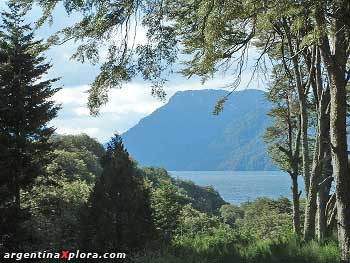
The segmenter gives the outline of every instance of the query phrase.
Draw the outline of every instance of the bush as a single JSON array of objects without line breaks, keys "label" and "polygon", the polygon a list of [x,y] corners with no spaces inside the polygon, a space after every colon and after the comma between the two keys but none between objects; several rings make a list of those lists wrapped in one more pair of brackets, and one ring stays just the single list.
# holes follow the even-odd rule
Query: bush
[{"label": "bush", "polygon": [[289,201],[284,198],[281,198],[277,200],[273,200],[268,198],[258,198],[256,201],[248,203],[243,204],[242,208],[244,211],[244,218],[237,220],[237,224],[239,228],[244,234],[249,235],[253,235],[259,239],[265,240],[286,237],[291,234],[293,230],[292,221],[291,206]]},{"label": "bush", "polygon": [[237,226],[236,224],[237,220],[243,219],[244,215],[244,210],[240,207],[233,205],[228,204],[226,205],[221,206],[220,211],[219,209],[221,220],[222,218],[223,223],[230,225],[231,227],[235,227]]},{"label": "bush", "polygon": [[201,263],[317,263],[333,263],[338,261],[338,251],[337,244],[332,242],[322,245],[314,241],[306,243],[302,241],[296,236],[292,234],[291,217],[291,208],[289,200],[285,198],[274,200],[266,198],[261,198],[253,202],[246,203],[239,207],[230,205],[225,205],[220,209],[221,217],[214,216],[198,211],[189,204],[184,205],[177,219],[177,228],[171,242],[164,248],[156,248],[146,250],[134,256],[132,262],[178,263],[182,262]]}]

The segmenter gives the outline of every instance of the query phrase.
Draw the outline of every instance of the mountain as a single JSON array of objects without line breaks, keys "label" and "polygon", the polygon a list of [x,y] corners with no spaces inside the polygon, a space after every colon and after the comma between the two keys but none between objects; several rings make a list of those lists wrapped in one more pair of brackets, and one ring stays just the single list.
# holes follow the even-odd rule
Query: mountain
[{"label": "mountain", "polygon": [[214,116],[212,112],[217,100],[228,93],[223,90],[191,90],[178,92],[172,96],[167,104],[152,113],[122,135],[126,147],[133,158],[142,166],[157,166],[170,170],[276,170],[269,157],[262,137],[265,129],[271,123],[266,114],[272,106],[265,100],[265,92],[258,90],[251,90],[237,91],[231,94],[228,100],[224,105],[224,111],[218,116]]}]

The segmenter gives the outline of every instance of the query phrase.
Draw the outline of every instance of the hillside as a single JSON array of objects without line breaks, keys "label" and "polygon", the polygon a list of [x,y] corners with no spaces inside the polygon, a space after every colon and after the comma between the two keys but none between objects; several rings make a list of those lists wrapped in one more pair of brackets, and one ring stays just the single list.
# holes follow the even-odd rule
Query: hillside
[{"label": "hillside", "polygon": [[266,114],[270,108],[269,103],[265,100],[263,91],[255,90],[238,91],[233,93],[225,105],[224,111],[218,116],[214,116],[212,112],[217,100],[228,92],[223,90],[198,90],[178,92],[170,99],[168,103],[143,119],[136,125],[122,135],[126,147],[131,155],[143,166],[159,166],[171,170],[270,170],[275,169],[266,152],[266,148],[262,138],[265,128],[271,123]]}]

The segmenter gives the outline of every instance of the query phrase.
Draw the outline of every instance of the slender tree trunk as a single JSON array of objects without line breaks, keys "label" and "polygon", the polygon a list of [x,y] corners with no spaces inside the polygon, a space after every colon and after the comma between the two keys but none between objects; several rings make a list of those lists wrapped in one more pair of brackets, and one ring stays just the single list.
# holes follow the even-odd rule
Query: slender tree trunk
[{"label": "slender tree trunk", "polygon": [[300,51],[298,41],[295,47],[293,46],[292,39],[292,35],[289,28],[289,25],[285,23],[284,27],[288,44],[289,52],[292,58],[293,69],[295,81],[297,89],[298,98],[300,111],[301,121],[301,142],[302,150],[301,148],[302,158],[302,170],[304,178],[305,189],[306,197],[309,193],[310,181],[310,163],[309,156],[308,133],[308,125],[309,125],[307,109],[307,95],[305,91],[306,89],[306,85],[304,85],[302,75],[300,68],[298,54]]},{"label": "slender tree trunk", "polygon": [[323,189],[320,189],[317,194],[317,214],[316,223],[317,221],[316,234],[317,240],[321,243],[323,243],[325,239],[326,235],[327,223],[325,212],[325,198],[324,191],[321,190]]},{"label": "slender tree trunk", "polygon": [[305,99],[301,99],[303,100],[300,102],[301,114],[301,127],[302,131],[301,135],[302,147],[302,167],[304,179],[306,197],[308,195],[310,187],[310,166],[309,155],[308,134],[308,119]]},{"label": "slender tree trunk", "polygon": [[292,171],[289,172],[292,180],[292,184],[291,191],[292,189],[293,211],[293,228],[295,232],[299,237],[301,233],[300,222],[300,198],[301,192],[299,192],[298,186],[299,164],[300,147],[301,131],[301,119],[299,114],[298,126],[295,137],[294,146],[293,145],[293,130],[291,118],[291,109],[290,107],[289,94],[286,101],[288,113],[288,136],[289,154],[289,159],[291,166]]},{"label": "slender tree trunk", "polygon": [[296,233],[299,237],[301,233],[300,222],[300,200],[299,202],[300,197],[300,193],[298,187],[298,175],[297,173],[295,174],[291,174],[292,184],[291,191],[292,189],[293,207],[293,228],[295,233]]},{"label": "slender tree trunk", "polygon": [[320,163],[321,159],[319,154],[322,149],[320,148],[321,137],[318,129],[315,145],[315,152],[313,160],[312,169],[310,180],[309,191],[307,196],[305,210],[304,233],[304,239],[309,240],[313,239],[315,235],[316,217],[317,206],[318,178],[321,172],[321,167]]},{"label": "slender tree trunk", "polygon": [[[317,195],[318,189],[317,182],[315,177],[312,177],[312,179],[310,183],[309,193],[307,197],[306,204],[305,212],[304,231],[304,239],[306,240],[310,240],[314,238],[315,234],[316,219],[317,205],[316,200],[317,202]],[[316,173],[320,172],[317,169]]]},{"label": "slender tree trunk", "polygon": [[[326,150],[329,149],[329,116],[327,113],[327,108],[329,104],[329,89],[323,90],[320,82],[315,89],[315,98],[317,98],[316,108],[317,112],[317,132],[315,146],[310,182],[309,194],[307,200],[305,213],[304,236],[305,240],[310,240],[314,238],[315,234],[315,230],[321,226],[316,227],[316,220],[317,210],[321,213],[317,216],[323,221],[318,221],[318,223],[323,223],[325,222],[322,216],[325,212],[325,206],[324,201],[328,202],[323,198],[325,194],[323,193],[327,189],[320,189],[318,184],[325,180],[323,167],[327,161],[327,157]],[[323,206],[318,208],[318,204]],[[318,197],[320,202],[317,202]]]},{"label": "slender tree trunk", "polygon": [[331,180],[330,180],[326,182],[320,188],[317,194],[317,220],[316,235],[319,242],[323,243],[325,239],[327,236],[327,223],[326,206],[329,199],[329,193],[331,184]]},{"label": "slender tree trunk", "polygon": [[330,148],[327,153],[326,160],[323,166],[322,181],[317,196],[317,218],[316,235],[319,242],[323,243],[328,234],[327,227],[327,205],[330,198],[330,192],[332,180],[332,169],[330,155]]}]

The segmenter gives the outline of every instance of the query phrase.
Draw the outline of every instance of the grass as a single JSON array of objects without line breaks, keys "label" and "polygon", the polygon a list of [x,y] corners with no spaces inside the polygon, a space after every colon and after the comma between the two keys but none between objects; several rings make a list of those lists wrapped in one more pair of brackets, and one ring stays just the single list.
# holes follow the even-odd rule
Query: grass
[{"label": "grass", "polygon": [[322,245],[313,241],[306,243],[293,236],[279,240],[255,240],[249,243],[244,242],[240,243],[239,241],[228,234],[228,237],[220,236],[204,237],[196,236],[192,238],[193,243],[189,243],[189,239],[184,240],[183,244],[179,243],[175,246],[170,246],[160,250],[152,251],[146,251],[137,255],[133,258],[132,262],[137,263],[231,263],[334,263],[338,261],[338,250],[336,242],[332,242]]}]

